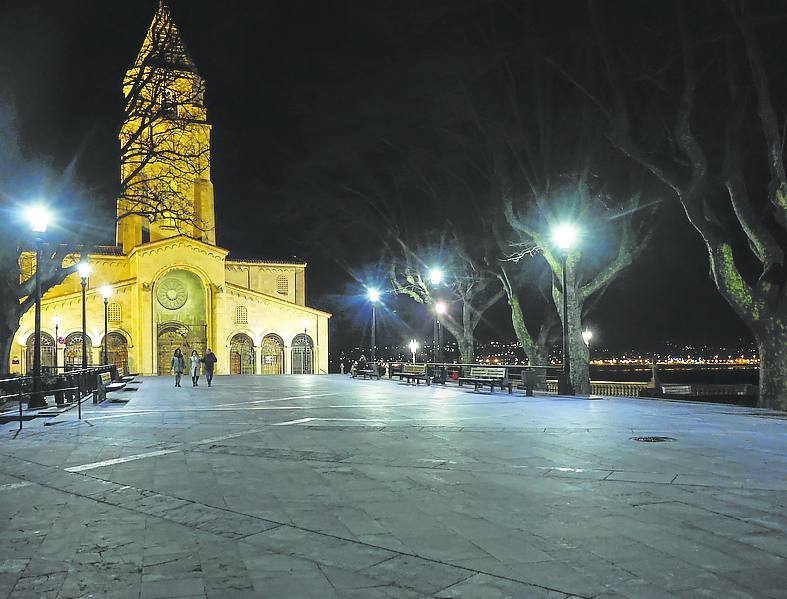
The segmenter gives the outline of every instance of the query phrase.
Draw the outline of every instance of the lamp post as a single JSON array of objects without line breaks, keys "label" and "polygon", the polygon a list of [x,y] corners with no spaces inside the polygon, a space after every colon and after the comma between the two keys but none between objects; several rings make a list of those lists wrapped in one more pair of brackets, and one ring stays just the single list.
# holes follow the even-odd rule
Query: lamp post
[{"label": "lamp post", "polygon": [[573,225],[564,223],[554,229],[552,235],[553,241],[560,251],[562,276],[562,295],[563,299],[562,306],[563,317],[562,321],[563,365],[562,389],[559,389],[559,393],[565,395],[574,395],[574,391],[570,376],[570,348],[567,304],[568,300],[567,271],[567,256],[577,239],[577,230]]},{"label": "lamp post", "polygon": [[82,295],[82,368],[84,371],[87,367],[87,355],[86,332],[86,288],[87,282],[90,272],[90,265],[86,262],[80,262],[78,268],[78,272],[81,279]]},{"label": "lamp post", "polygon": [[380,299],[380,292],[375,288],[370,288],[368,291],[368,298],[371,303],[372,307],[371,336],[371,360],[372,364],[376,364],[376,304]]},{"label": "lamp post", "polygon": [[27,211],[26,216],[30,224],[30,228],[35,235],[35,299],[34,328],[33,383],[33,391],[28,402],[28,407],[45,407],[47,403],[41,393],[41,290],[40,282],[41,252],[42,241],[50,220],[50,214],[43,206],[37,205],[32,207]]},{"label": "lamp post", "polygon": [[108,365],[108,303],[110,296],[111,298],[112,291],[111,287],[105,285],[101,287],[101,292],[104,304],[104,329],[103,352],[103,365]]},{"label": "lamp post", "polygon": [[409,342],[408,346],[412,354],[412,362],[415,363],[416,361],[416,353],[419,346],[419,343],[414,339]]},{"label": "lamp post", "polygon": [[59,327],[61,320],[59,316],[55,315],[53,319],[55,330],[55,340],[54,355],[54,366],[55,374],[57,374],[58,366],[59,332]]},{"label": "lamp post", "polygon": [[434,309],[435,313],[434,326],[434,361],[443,363],[442,330],[440,320],[441,316],[445,314],[448,309],[444,301],[439,301],[435,303]]}]

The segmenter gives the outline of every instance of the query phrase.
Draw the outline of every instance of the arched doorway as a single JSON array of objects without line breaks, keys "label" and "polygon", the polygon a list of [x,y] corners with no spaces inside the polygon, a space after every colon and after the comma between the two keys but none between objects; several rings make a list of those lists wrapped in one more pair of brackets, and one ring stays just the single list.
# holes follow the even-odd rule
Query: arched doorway
[{"label": "arched doorway", "polygon": [[191,352],[188,341],[188,328],[178,323],[165,323],[159,325],[158,336],[158,375],[167,375],[171,373],[171,361],[176,349],[181,349],[188,367],[188,357]]},{"label": "arched doorway", "polygon": [[278,375],[284,373],[284,342],[280,336],[273,334],[269,334],[263,338],[261,346],[262,359],[261,370],[261,375]]},{"label": "arched doorway", "polygon": [[127,372],[128,362],[128,346],[126,338],[122,333],[116,332],[110,332],[107,337],[107,361],[109,365],[115,365],[119,372],[123,373]]},{"label": "arched doorway", "polygon": [[238,333],[232,337],[230,344],[230,374],[255,374],[255,360],[253,340],[243,333]]},{"label": "arched doorway", "polygon": [[[74,332],[67,336],[65,342],[64,364],[68,367],[77,369],[82,367],[82,332]],[[92,343],[91,338],[87,335],[86,340],[87,359],[86,362],[87,366],[92,366]]]},{"label": "arched doorway", "polygon": [[314,374],[313,355],[313,342],[310,336],[304,333],[300,333],[293,339],[291,352],[292,362],[292,374]]},{"label": "arched doorway", "polygon": [[[43,372],[54,366],[55,350],[54,338],[48,333],[41,331],[41,366]],[[26,345],[26,356],[27,372],[32,374],[33,370],[34,353],[35,339],[35,334],[33,333],[27,338]]]},{"label": "arched doorway", "polygon": [[187,360],[192,351],[196,350],[203,357],[207,344],[206,307],[206,297],[204,285],[197,275],[187,270],[176,269],[166,273],[154,286],[155,316],[157,327],[157,370],[159,375],[168,375],[171,370],[171,359],[175,349],[180,348]]}]

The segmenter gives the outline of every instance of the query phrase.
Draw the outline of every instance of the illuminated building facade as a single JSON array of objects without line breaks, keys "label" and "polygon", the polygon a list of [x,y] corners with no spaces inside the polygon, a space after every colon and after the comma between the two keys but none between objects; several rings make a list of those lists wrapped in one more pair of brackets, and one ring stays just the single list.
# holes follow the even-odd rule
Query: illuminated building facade
[{"label": "illuminated building facade", "polygon": [[[99,247],[87,257],[91,267],[86,296],[88,364],[100,364],[104,333],[104,303],[99,287],[109,286],[113,290],[107,306],[109,362],[142,374],[168,374],[173,350],[179,346],[187,356],[194,348],[202,355],[208,346],[217,354],[217,374],[264,374],[325,373],[328,369],[328,313],[306,306],[306,263],[291,261],[231,259],[228,251],[216,245],[213,185],[210,178],[210,126],[203,101],[204,83],[183,44],[168,7],[161,2],[134,64],[126,73],[123,88],[127,111],[120,131],[122,196],[117,202],[116,246]],[[82,364],[82,320],[81,282],[76,272],[42,298],[42,366]],[[31,371],[34,317],[32,308],[21,320],[11,357],[11,372]],[[23,279],[34,272],[33,256],[24,254],[20,266]],[[59,321],[56,340],[55,321]]]}]

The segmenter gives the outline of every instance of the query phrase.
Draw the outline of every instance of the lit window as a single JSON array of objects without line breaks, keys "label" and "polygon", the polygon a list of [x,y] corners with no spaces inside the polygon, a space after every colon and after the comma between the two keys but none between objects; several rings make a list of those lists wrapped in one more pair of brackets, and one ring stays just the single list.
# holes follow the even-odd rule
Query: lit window
[{"label": "lit window", "polygon": [[248,324],[248,309],[244,306],[238,306],[235,310],[235,324]]},{"label": "lit window", "polygon": [[289,282],[287,277],[283,275],[279,275],[276,280],[276,290],[278,294],[287,295],[289,292]]},{"label": "lit window", "polygon": [[107,314],[109,322],[121,322],[122,318],[122,311],[120,303],[110,303],[107,307]]}]

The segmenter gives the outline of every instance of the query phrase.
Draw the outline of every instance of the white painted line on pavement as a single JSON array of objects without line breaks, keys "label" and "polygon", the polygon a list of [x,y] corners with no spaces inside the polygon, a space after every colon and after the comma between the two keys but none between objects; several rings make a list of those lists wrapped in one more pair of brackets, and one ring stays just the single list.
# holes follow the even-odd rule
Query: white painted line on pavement
[{"label": "white painted line on pavement", "polygon": [[131,461],[170,454],[179,452],[180,450],[173,449],[171,450],[162,450],[107,460],[66,468],[65,470],[72,473],[85,471],[107,466],[124,463]]},{"label": "white painted line on pavement", "polygon": [[31,486],[34,484],[30,482],[18,482],[16,483],[11,483],[0,485],[0,491],[9,490]]},{"label": "white painted line on pavement", "polygon": [[243,402],[220,404],[216,404],[216,407],[222,407],[240,405],[248,405],[262,403],[286,401],[296,399],[305,399],[317,397],[340,395],[337,391],[330,393],[314,394],[286,397],[282,398],[258,400],[247,402]]},{"label": "white painted line on pavement", "polygon": [[188,442],[190,444],[203,444],[226,440],[260,432],[262,432],[266,429],[260,428],[256,428],[258,429],[253,429],[235,433],[225,435],[211,438]]}]

